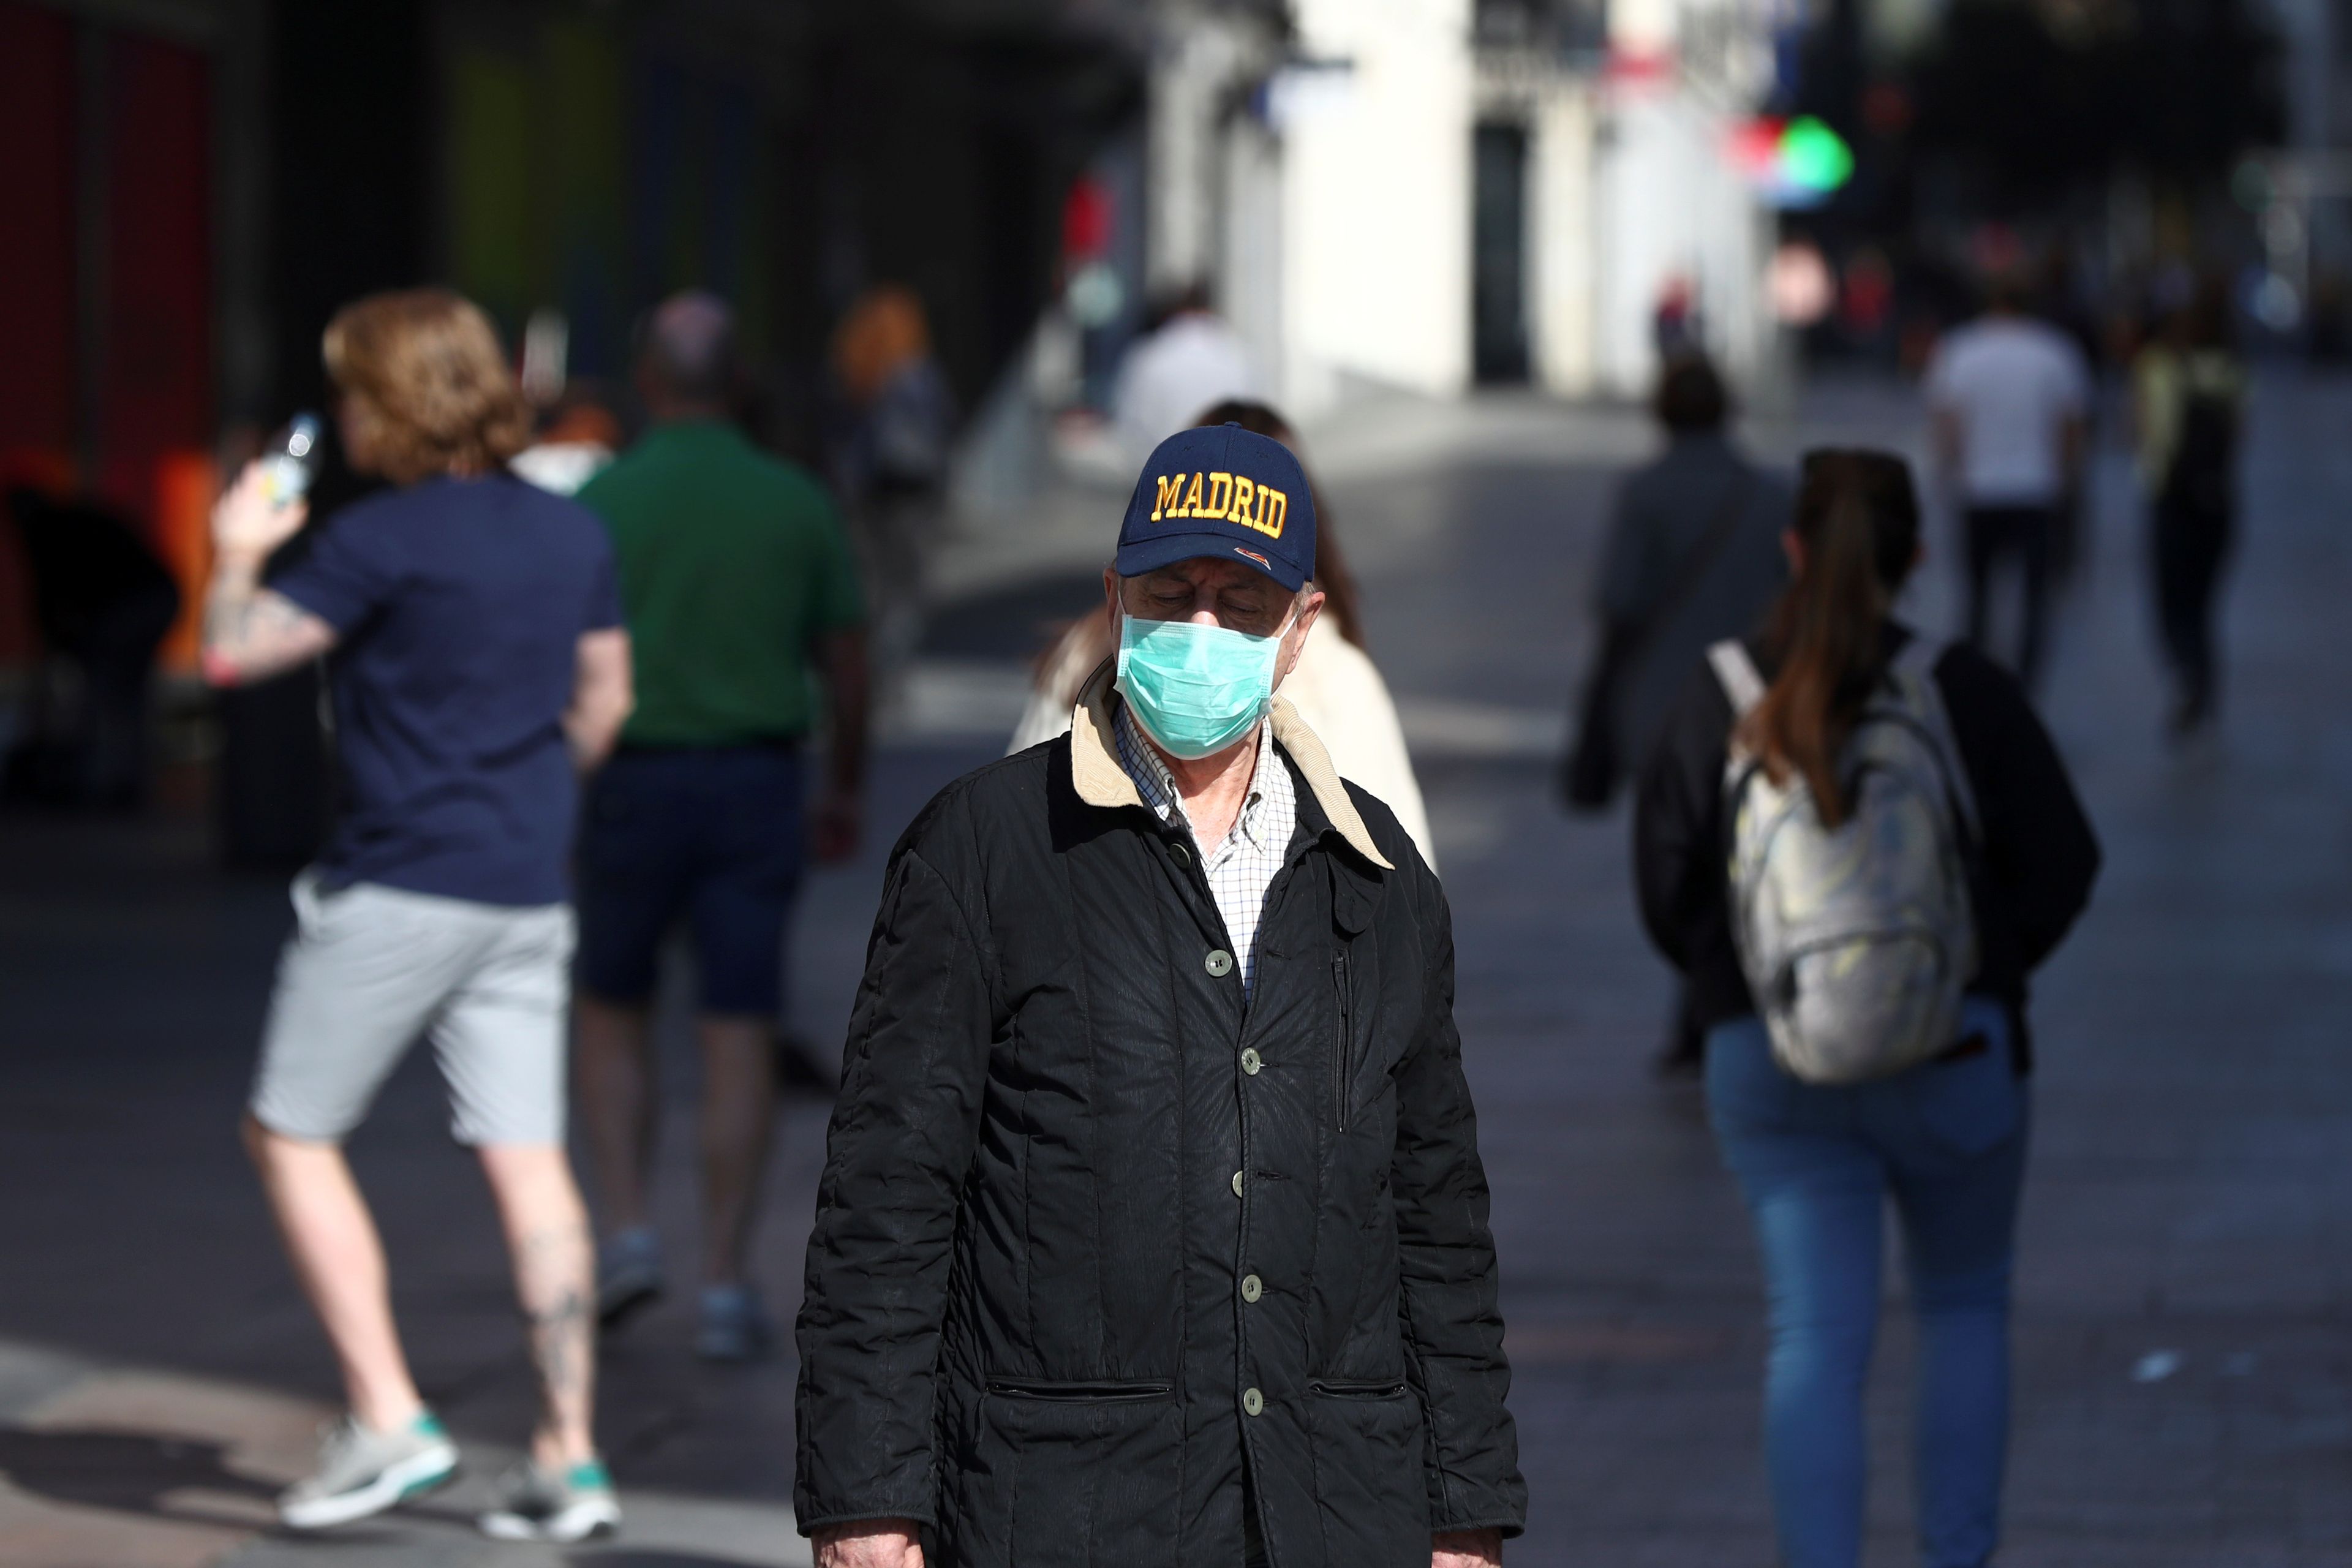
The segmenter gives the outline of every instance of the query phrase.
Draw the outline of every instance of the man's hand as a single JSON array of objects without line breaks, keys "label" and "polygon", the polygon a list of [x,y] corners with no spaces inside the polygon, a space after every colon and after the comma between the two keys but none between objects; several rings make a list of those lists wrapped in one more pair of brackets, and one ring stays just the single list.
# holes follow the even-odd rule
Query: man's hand
[{"label": "man's hand", "polygon": [[923,1568],[924,1555],[917,1537],[917,1527],[913,1521],[887,1519],[847,1522],[819,1530],[814,1536],[814,1563],[817,1568]]},{"label": "man's hand", "polygon": [[219,498],[212,516],[212,535],[217,562],[257,570],[268,555],[299,531],[307,518],[307,502],[299,498],[280,505],[271,498],[267,464],[257,459],[247,465],[235,483]]},{"label": "man's hand", "polygon": [[811,834],[814,854],[820,864],[836,864],[846,860],[856,854],[862,830],[862,809],[856,795],[830,790],[819,801],[812,816]]},{"label": "man's hand", "polygon": [[1440,1533],[1433,1537],[1432,1568],[1499,1568],[1502,1556],[1502,1542],[1500,1530],[1491,1528],[1476,1531]]}]

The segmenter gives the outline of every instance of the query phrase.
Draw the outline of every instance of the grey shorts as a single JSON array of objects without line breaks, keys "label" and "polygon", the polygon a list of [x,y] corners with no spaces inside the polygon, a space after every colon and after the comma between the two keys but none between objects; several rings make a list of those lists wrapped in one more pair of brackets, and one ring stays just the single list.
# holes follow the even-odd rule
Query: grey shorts
[{"label": "grey shorts", "polygon": [[293,885],[298,927],[282,954],[249,1110],[262,1125],[289,1139],[338,1142],[360,1122],[383,1080],[419,1036],[430,1036],[452,1102],[454,1137],[470,1145],[561,1144],[564,1136],[566,1014],[574,927],[570,906],[503,907],[361,883],[330,892],[307,871]]}]

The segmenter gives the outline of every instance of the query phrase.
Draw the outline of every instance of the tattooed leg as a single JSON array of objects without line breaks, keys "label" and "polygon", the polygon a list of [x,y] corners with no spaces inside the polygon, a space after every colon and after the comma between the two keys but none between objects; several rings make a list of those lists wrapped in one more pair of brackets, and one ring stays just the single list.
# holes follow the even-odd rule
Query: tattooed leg
[{"label": "tattooed leg", "polygon": [[567,1465],[592,1457],[594,1364],[593,1250],[584,1211],[562,1149],[551,1146],[485,1148],[480,1152],[499,1205],[513,1261],[517,1294],[541,1394],[542,1412],[533,1446],[534,1459],[548,1467]]}]

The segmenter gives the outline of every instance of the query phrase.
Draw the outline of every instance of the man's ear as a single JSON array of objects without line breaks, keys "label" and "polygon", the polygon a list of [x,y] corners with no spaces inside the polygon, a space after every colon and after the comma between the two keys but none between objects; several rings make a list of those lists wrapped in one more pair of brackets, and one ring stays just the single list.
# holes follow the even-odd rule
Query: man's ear
[{"label": "man's ear", "polygon": [[1105,612],[1108,625],[1116,633],[1122,612],[1120,598],[1121,580],[1112,566],[1105,565],[1103,575],[1106,604]]},{"label": "man's ear", "polygon": [[1327,600],[1328,595],[1319,590],[1306,595],[1301,602],[1296,621],[1284,639],[1273,685],[1277,690],[1295,668],[1303,652],[1307,638]]}]

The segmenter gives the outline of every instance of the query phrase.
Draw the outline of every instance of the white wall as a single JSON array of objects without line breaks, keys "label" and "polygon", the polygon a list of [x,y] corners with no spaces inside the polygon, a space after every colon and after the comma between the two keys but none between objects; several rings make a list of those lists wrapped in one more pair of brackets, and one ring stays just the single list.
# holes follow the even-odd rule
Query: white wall
[{"label": "white wall", "polygon": [[1441,396],[1460,392],[1469,384],[1472,67],[1468,46],[1470,0],[1296,0],[1298,50],[1311,61],[1349,61],[1351,69],[1317,72],[1312,90],[1288,95],[1284,117],[1286,207],[1283,224],[1285,336],[1282,395],[1306,409],[1328,402],[1341,375],[1358,375]]},{"label": "white wall", "polygon": [[1596,383],[1594,127],[1592,94],[1582,83],[1563,82],[1539,98],[1532,120],[1529,300],[1532,379],[1545,390],[1561,397],[1589,395]]},{"label": "white wall", "polygon": [[1679,273],[1696,285],[1708,347],[1736,379],[1752,377],[1761,371],[1771,331],[1761,304],[1767,224],[1742,180],[1720,152],[1727,121],[1685,91],[1662,90],[1626,97],[1612,112],[1612,134],[1599,161],[1595,212],[1598,260],[1598,373],[1601,387],[1621,395],[1641,395],[1655,374],[1653,314],[1666,282]]}]

